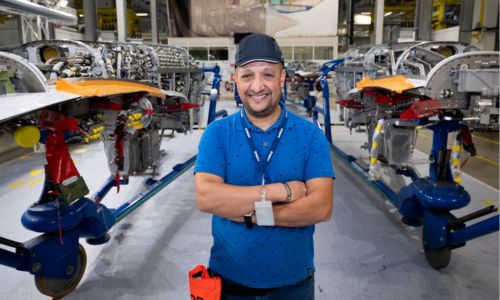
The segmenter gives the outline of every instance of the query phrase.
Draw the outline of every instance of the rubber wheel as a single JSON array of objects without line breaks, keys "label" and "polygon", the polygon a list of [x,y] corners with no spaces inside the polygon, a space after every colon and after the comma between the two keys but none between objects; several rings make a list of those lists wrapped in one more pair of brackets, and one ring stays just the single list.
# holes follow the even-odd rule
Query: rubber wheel
[{"label": "rubber wheel", "polygon": [[40,276],[35,275],[35,283],[37,288],[41,293],[54,298],[60,298],[65,296],[70,293],[75,289],[82,278],[86,268],[87,259],[85,250],[82,245],[79,244],[78,251],[76,270],[73,271],[73,275],[68,279],[55,278]]},{"label": "rubber wheel", "polygon": [[424,246],[424,250],[426,258],[429,263],[434,269],[438,270],[447,267],[450,261],[451,257],[451,251],[450,247],[444,247],[440,249],[434,250],[427,250]]}]

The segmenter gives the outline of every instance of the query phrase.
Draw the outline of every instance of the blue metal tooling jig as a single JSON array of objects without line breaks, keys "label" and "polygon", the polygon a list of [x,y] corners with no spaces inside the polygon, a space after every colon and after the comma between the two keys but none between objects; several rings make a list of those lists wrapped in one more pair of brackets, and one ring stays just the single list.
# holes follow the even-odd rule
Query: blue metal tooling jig
[{"label": "blue metal tooling jig", "polygon": [[430,265],[437,270],[448,266],[451,256],[451,250],[465,245],[467,241],[495,232],[499,230],[499,218],[498,214],[470,225],[465,223],[497,211],[497,207],[493,206],[486,207],[462,217],[455,217],[450,211],[468,206],[470,200],[470,194],[462,186],[453,180],[450,168],[449,159],[450,150],[447,149],[448,134],[464,127],[459,121],[443,119],[427,128],[433,131],[432,149],[430,154],[431,158],[428,177],[420,178],[413,167],[409,167],[405,170],[399,170],[398,174],[408,177],[413,181],[397,193],[380,180],[369,180],[369,169],[360,164],[354,156],[346,154],[332,142],[329,99],[330,95],[326,76],[349,57],[326,62],[321,69],[321,83],[323,90],[323,108],[315,108],[313,114],[313,121],[320,126],[317,115],[322,114],[324,118],[324,129],[326,137],[333,151],[385,196],[399,211],[405,224],[415,226],[423,225],[423,246],[426,258]]}]

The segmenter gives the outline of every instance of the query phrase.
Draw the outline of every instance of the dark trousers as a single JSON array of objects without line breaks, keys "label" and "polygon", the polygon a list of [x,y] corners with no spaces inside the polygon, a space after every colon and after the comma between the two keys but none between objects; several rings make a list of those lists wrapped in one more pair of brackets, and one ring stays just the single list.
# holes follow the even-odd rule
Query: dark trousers
[{"label": "dark trousers", "polygon": [[221,277],[222,279],[222,295],[221,300],[314,300],[314,274],[311,274],[310,276],[291,285],[276,288],[262,289],[256,289],[243,286],[229,279]]}]

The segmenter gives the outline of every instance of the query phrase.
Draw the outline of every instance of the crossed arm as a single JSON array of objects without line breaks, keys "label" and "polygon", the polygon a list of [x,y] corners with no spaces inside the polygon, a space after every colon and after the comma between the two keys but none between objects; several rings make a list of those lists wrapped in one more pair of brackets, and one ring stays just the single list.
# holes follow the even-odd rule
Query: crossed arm
[{"label": "crossed arm", "polygon": [[[276,226],[296,227],[310,225],[329,220],[330,219],[333,205],[333,178],[313,178],[305,182],[297,181],[288,181],[292,194],[292,201],[286,203],[282,202],[286,197],[286,191],[282,183],[275,183],[266,185],[267,191],[267,199],[273,202],[273,209]],[[223,217],[231,219],[238,222],[243,222],[243,216],[254,210],[254,202],[260,199],[260,186],[239,186],[226,184],[221,177],[212,174],[201,172],[197,172],[195,176],[196,206],[202,211]]]}]

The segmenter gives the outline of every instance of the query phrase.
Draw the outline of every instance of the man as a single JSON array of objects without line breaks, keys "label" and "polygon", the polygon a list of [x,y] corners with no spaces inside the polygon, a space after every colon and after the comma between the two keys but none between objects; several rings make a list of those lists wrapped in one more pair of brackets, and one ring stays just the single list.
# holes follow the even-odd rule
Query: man
[{"label": "man", "polygon": [[212,272],[222,278],[223,294],[222,299],[314,299],[313,224],[330,220],[333,202],[333,171],[328,144],[321,130],[312,123],[287,111],[284,102],[280,101],[286,75],[281,50],[273,38],[263,34],[253,34],[244,38],[240,43],[236,58],[236,68],[233,76],[244,107],[241,111],[209,125],[201,140],[195,170],[196,204],[201,211],[213,214],[212,225],[213,243],[209,265]]}]

